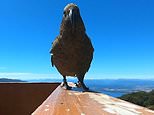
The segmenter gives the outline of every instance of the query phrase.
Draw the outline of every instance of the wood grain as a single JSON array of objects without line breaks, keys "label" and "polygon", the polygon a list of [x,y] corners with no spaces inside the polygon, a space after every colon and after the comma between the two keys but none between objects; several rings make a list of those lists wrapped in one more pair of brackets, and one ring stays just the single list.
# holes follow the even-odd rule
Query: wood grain
[{"label": "wood grain", "polygon": [[[32,115],[154,115],[154,111],[148,109],[143,107],[138,106],[128,102],[120,100],[121,99],[114,98],[104,94],[93,92],[82,92],[78,90],[78,89],[74,87],[73,90],[65,90],[60,87],[60,86],[56,88],[56,89],[38,108],[34,111]],[[74,86],[74,84],[73,83],[69,83],[69,85]]]}]

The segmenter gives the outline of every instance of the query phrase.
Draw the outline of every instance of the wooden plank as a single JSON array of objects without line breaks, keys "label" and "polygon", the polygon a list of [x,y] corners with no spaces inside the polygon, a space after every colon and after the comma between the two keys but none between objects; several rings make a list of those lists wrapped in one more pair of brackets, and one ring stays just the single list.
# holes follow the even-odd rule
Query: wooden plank
[{"label": "wooden plank", "polygon": [[[82,92],[77,90],[77,88],[75,88],[72,90],[65,90],[63,89],[59,86],[36,110],[31,114],[34,115],[154,115],[154,111],[148,109],[131,103],[115,98],[109,96],[104,94],[92,92]],[[69,85],[74,86],[74,84],[73,83],[69,83]]]},{"label": "wooden plank", "polygon": [[49,96],[60,84],[61,83],[30,83],[25,82],[21,83],[0,83],[0,115],[29,115]]}]

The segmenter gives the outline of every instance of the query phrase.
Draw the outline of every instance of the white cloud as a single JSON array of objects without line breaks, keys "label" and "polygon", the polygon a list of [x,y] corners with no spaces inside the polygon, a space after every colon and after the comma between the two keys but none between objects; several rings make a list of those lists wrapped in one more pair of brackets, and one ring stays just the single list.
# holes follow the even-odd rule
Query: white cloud
[{"label": "white cloud", "polygon": [[131,74],[109,74],[111,73],[107,74],[97,73],[96,74],[94,73],[90,74],[88,72],[86,76],[88,76],[85,78],[90,79],[154,79],[154,75],[150,74],[136,74],[138,73],[134,74],[130,73]]},{"label": "white cloud", "polygon": [[[29,73],[17,73],[19,72],[12,73],[0,72],[0,78],[18,79],[25,80],[30,80],[45,79],[62,79],[62,76],[59,74],[45,74]],[[85,75],[85,79],[154,79],[154,75],[144,74],[103,74],[95,73],[97,74],[91,73],[92,74],[88,73]]]},{"label": "white cloud", "polygon": [[15,79],[27,80],[40,79],[56,79],[61,78],[60,75],[54,74],[44,74],[30,73],[5,73],[1,72],[0,74],[0,78],[4,78]]}]

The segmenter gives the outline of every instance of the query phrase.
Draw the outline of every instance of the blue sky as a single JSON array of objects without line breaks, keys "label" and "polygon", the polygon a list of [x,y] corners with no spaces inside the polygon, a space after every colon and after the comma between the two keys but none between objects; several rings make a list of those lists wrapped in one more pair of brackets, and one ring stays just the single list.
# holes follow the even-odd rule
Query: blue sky
[{"label": "blue sky", "polygon": [[93,62],[89,71],[87,74],[87,78],[148,78],[154,78],[154,6],[154,0],[85,0],[80,1],[74,0],[8,0],[0,1],[0,77],[17,78],[26,79],[35,78],[61,78],[61,77],[55,68],[51,68],[49,51],[52,42],[59,33],[60,24],[62,19],[63,9],[65,5],[71,2],[75,3],[79,6],[81,14],[85,24],[87,33],[91,39],[95,49]]}]

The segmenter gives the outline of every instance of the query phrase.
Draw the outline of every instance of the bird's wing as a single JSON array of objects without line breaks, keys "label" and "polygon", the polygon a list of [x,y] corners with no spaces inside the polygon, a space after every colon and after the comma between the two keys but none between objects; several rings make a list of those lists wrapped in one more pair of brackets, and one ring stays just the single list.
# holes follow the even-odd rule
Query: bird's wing
[{"label": "bird's wing", "polygon": [[85,43],[86,41],[87,46],[90,46],[88,47],[90,50],[92,54],[94,51],[93,44],[92,46],[91,40],[87,35],[86,33],[85,37],[86,35]]},{"label": "bird's wing", "polygon": [[52,43],[52,46],[50,50],[51,58],[52,68],[54,65],[53,60],[53,56],[54,50],[56,50],[58,46],[58,38],[60,37],[56,37],[55,41]]},{"label": "bird's wing", "polygon": [[53,41],[55,42],[52,42],[52,46],[50,50],[50,54],[53,54],[53,50],[57,48],[56,47],[58,46],[58,37],[55,37],[57,38]]},{"label": "bird's wing", "polygon": [[51,62],[53,68],[54,66],[53,59],[53,55],[51,55]]},{"label": "bird's wing", "polygon": [[84,42],[86,45],[85,44],[85,49],[87,49],[86,56],[85,55],[86,59],[85,63],[86,62],[85,64],[86,68],[85,67],[86,70],[84,71],[88,72],[89,68],[90,68],[91,62],[93,58],[93,54],[94,50],[93,46],[89,37],[87,35],[85,36],[86,38],[85,37]]},{"label": "bird's wing", "polygon": [[[52,67],[54,67],[53,60],[52,48],[51,47],[49,54],[50,52],[51,57],[51,61]],[[53,43],[52,42],[52,44],[53,44]]]}]

